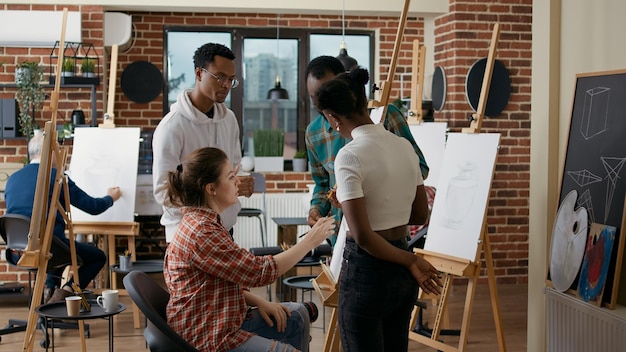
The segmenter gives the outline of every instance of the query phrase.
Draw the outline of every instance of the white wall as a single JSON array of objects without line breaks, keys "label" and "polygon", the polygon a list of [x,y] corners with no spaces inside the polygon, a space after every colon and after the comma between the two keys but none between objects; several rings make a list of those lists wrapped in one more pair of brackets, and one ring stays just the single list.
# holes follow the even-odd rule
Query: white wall
[{"label": "white wall", "polygon": [[[116,10],[189,11],[233,12],[290,13],[307,13],[336,14],[341,12],[342,1],[338,0],[297,1],[291,0],[239,0],[221,1],[211,0],[207,1],[187,0],[179,0],[174,2],[165,0],[67,0],[61,4],[74,5],[103,5],[107,9]],[[383,15],[400,14],[406,0],[345,0],[346,14],[372,14]],[[444,13],[448,11],[448,0],[411,0],[409,8],[410,14],[414,15],[422,13]],[[8,4],[49,4],[58,5],[58,1],[46,0],[34,1],[18,0],[4,2]]]},{"label": "white wall", "polygon": [[545,283],[550,234],[557,207],[557,199],[568,134],[576,73],[592,72],[626,68],[626,44],[622,38],[626,30],[626,21],[622,18],[626,11],[626,3],[622,0],[533,0],[533,40],[531,134],[531,172],[530,205],[528,330],[527,351],[545,351],[545,297],[543,291]]}]

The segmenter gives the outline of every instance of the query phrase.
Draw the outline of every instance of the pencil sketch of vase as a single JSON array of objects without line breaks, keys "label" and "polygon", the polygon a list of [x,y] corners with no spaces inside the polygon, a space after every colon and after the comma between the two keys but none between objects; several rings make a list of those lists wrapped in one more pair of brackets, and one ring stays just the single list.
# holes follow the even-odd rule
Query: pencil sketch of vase
[{"label": "pencil sketch of vase", "polygon": [[445,206],[445,213],[443,225],[449,228],[456,229],[461,228],[472,206],[476,192],[477,187],[476,174],[476,166],[473,162],[467,161],[463,161],[458,164],[459,171],[458,174],[450,179],[447,190]]}]

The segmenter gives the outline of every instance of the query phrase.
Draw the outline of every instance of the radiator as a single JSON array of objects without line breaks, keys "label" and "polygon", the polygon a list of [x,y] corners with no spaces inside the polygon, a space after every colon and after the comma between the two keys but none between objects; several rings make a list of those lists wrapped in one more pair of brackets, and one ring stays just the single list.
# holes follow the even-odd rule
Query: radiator
[{"label": "radiator", "polygon": [[626,350],[626,308],[619,306],[614,310],[598,307],[567,294],[562,293],[550,288],[546,288],[547,332],[547,352],[616,352]]},{"label": "radiator", "polygon": [[[309,206],[308,193],[267,193],[266,196],[267,237],[266,246],[277,246],[277,226],[272,220],[273,217],[306,217],[308,214]],[[262,247],[259,222],[257,218],[239,217],[234,228],[234,239],[237,244],[243,248]],[[262,209],[262,195],[255,193],[250,198],[240,197],[242,207],[258,208]],[[306,226],[298,226],[298,233],[304,233],[311,227]]]}]

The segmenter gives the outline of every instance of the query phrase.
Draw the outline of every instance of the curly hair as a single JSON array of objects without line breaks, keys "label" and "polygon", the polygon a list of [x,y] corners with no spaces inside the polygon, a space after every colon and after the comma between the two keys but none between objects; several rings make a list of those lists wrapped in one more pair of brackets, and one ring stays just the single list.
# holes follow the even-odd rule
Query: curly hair
[{"label": "curly hair", "polygon": [[221,44],[215,43],[206,43],[200,47],[195,51],[193,59],[194,63],[194,68],[200,68],[204,67],[208,64],[214,62],[215,56],[221,56],[228,59],[233,60],[236,58],[231,49]]},{"label": "curly hair", "polygon": [[347,73],[341,73],[334,78],[326,82],[320,87],[316,93],[319,110],[330,110],[349,119],[350,119],[353,113],[361,113],[367,110],[367,99],[365,91],[365,85],[369,80],[369,75],[366,69],[357,66]]},{"label": "curly hair", "polygon": [[167,193],[167,205],[180,207],[185,206],[206,206],[205,191],[205,186],[210,183],[217,182],[228,160],[227,156],[221,149],[209,147],[205,147],[196,150],[187,156],[175,171],[168,172]]}]

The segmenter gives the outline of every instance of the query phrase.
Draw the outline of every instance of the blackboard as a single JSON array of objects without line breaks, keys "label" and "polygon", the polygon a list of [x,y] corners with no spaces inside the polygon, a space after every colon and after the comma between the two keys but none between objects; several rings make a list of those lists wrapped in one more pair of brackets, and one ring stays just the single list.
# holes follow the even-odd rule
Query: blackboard
[{"label": "blackboard", "polygon": [[[626,108],[626,70],[578,74],[576,80],[567,148],[562,177],[559,204],[572,189],[578,191],[577,207],[583,206],[588,210],[589,227],[593,222],[615,226],[619,237],[624,237],[622,232],[624,204],[626,188]],[[607,279],[603,301],[610,307],[615,305],[617,299],[612,291],[615,279],[610,275]],[[624,240],[619,248],[614,248],[612,261],[613,268],[608,271],[615,275],[616,263],[621,263],[621,253]],[[626,291],[626,287],[622,286],[622,291]],[[620,271],[618,266],[617,275]]]}]

